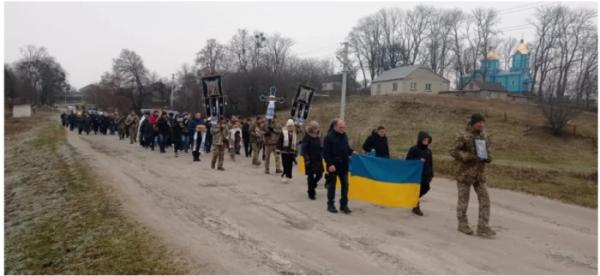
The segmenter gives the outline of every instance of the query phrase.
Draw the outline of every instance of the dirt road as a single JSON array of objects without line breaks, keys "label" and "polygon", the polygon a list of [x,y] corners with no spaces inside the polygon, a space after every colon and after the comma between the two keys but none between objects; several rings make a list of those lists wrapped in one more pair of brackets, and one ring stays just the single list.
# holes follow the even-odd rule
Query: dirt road
[{"label": "dirt road", "polygon": [[[130,145],[128,141],[118,141],[117,136],[79,136],[75,133],[68,133],[69,142],[88,159],[106,185],[110,186],[122,203],[123,210],[133,219],[144,225],[182,254],[193,264],[191,273],[248,274],[277,274],[298,273],[323,274],[597,274],[597,211],[514,192],[491,189],[492,207],[491,225],[499,233],[493,241],[457,233],[455,215],[456,191],[455,182],[440,178],[434,179],[431,190],[422,203],[425,217],[415,217],[408,210],[378,207],[367,203],[351,201],[352,215],[332,214],[325,211],[325,190],[320,182],[316,201],[307,200],[305,177],[297,174],[290,184],[281,184],[279,176],[263,174],[263,169],[250,166],[250,160],[239,156],[235,164],[226,157],[225,172],[209,169],[209,155],[203,155],[200,163],[191,163],[191,156],[174,157],[172,153],[164,154],[144,150],[138,145]],[[477,222],[476,199],[473,192],[469,216],[472,225]]]}]

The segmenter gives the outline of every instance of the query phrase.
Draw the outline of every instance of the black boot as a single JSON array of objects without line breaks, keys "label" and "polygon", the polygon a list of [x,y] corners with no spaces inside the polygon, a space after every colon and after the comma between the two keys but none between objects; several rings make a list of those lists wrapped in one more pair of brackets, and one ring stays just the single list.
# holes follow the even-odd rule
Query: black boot
[{"label": "black boot", "polygon": [[330,206],[327,208],[327,212],[328,211],[331,213],[338,213],[337,208],[336,210],[335,206]]},{"label": "black boot", "polygon": [[414,208],[413,207],[412,211],[415,215],[422,216],[423,216],[423,214],[420,208],[420,204],[419,204]]},{"label": "black boot", "polygon": [[346,214],[350,214],[352,211],[346,206],[344,206],[340,208],[341,211]]}]

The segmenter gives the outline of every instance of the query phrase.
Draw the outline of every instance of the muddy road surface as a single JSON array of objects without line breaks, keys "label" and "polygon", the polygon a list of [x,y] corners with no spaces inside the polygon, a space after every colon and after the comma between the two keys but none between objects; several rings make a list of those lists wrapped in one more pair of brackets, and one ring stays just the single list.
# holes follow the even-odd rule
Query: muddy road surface
[{"label": "muddy road surface", "polygon": [[[191,154],[174,158],[172,151],[165,154],[144,150],[138,144],[130,145],[128,140],[119,141],[116,136],[79,135],[69,131],[68,140],[91,164],[104,184],[113,190],[126,214],[149,229],[190,261],[193,273],[214,274],[419,274],[597,274],[597,210],[569,205],[539,197],[490,188],[492,203],[491,225],[497,232],[497,237],[491,240],[456,232],[456,182],[441,178],[434,179],[431,190],[421,203],[425,217],[416,217],[408,210],[381,207],[351,200],[352,215],[326,213],[326,193],[320,180],[316,201],[307,199],[305,176],[296,172],[293,181],[284,185],[276,174],[265,175],[263,167],[252,167],[250,159],[238,156],[234,163],[226,156],[224,172],[209,169],[210,154],[201,156],[202,162],[191,163]],[[472,192],[469,215],[472,228],[477,220],[477,200]]]}]

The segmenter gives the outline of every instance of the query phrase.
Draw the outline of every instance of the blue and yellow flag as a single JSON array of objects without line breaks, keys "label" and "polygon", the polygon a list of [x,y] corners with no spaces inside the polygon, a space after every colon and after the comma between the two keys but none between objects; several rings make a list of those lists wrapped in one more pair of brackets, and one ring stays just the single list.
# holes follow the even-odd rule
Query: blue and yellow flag
[{"label": "blue and yellow flag", "polygon": [[[379,205],[390,207],[411,208],[416,207],[419,200],[420,185],[423,166],[423,162],[418,160],[408,160],[386,159],[363,155],[353,155],[350,165],[349,182],[349,192],[348,197],[353,200],[359,200],[368,202]],[[304,164],[303,160],[299,160],[299,170],[304,173]],[[339,185],[339,181],[335,184]]]}]

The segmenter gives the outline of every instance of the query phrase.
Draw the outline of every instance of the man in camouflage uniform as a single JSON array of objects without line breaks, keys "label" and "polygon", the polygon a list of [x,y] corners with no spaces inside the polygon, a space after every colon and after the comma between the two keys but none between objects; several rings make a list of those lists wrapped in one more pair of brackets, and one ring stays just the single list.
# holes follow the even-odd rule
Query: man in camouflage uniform
[{"label": "man in camouflage uniform", "polygon": [[485,118],[480,114],[473,114],[469,123],[465,131],[457,136],[454,146],[450,153],[458,164],[456,176],[458,191],[457,216],[458,220],[458,231],[470,235],[474,234],[468,224],[467,211],[469,200],[470,188],[472,185],[478,197],[479,205],[479,217],[477,235],[490,238],[496,234],[489,226],[490,206],[490,201],[486,185],[485,170],[486,164],[491,162],[489,140],[485,140],[488,147],[488,158],[483,160],[478,157],[475,147],[475,139],[486,139],[484,128]]},{"label": "man in camouflage uniform", "polygon": [[225,148],[226,148],[228,143],[227,139],[229,132],[227,125],[223,117],[219,117],[217,124],[212,126],[211,129],[212,139],[213,155],[211,164],[211,168],[214,169],[218,159],[218,165],[217,169],[223,171],[224,171],[223,165]]},{"label": "man in camouflage uniform", "polygon": [[254,123],[250,124],[249,130],[250,136],[250,141],[252,149],[252,164],[256,166],[260,166],[261,164],[259,157],[261,150],[263,147],[263,137],[264,133],[262,132],[264,121],[261,116],[256,116]]},{"label": "man in camouflage uniform", "polygon": [[128,131],[130,140],[130,144],[134,144],[136,142],[138,129],[139,118],[136,113],[132,110],[125,120],[125,126]]},{"label": "man in camouflage uniform", "polygon": [[278,124],[276,115],[273,119],[269,119],[266,124],[263,124],[264,140],[265,166],[265,173],[269,175],[270,159],[272,154],[275,159],[275,165],[276,173],[278,174],[282,173],[281,166],[281,158],[278,151],[276,150],[276,146],[279,141],[279,137],[282,132],[282,127]]}]

